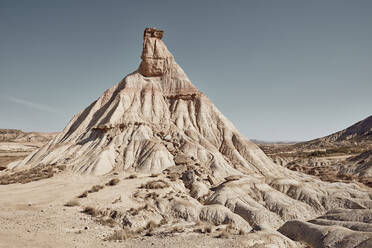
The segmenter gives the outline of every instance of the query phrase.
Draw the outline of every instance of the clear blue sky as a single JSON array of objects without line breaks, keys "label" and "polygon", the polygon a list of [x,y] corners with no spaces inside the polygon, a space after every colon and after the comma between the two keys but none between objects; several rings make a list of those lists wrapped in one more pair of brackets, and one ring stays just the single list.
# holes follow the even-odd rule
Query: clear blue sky
[{"label": "clear blue sky", "polygon": [[61,131],[75,113],[79,112],[127,74],[137,69],[140,62],[143,29],[148,26],[155,26],[165,30],[164,41],[195,86],[205,93],[246,137],[267,140],[306,140],[319,137],[344,128],[372,114],[372,1],[363,0],[306,0],[209,1],[174,0],[164,1],[118,1],[48,0],[42,1],[0,0],[0,128],[15,128],[30,131]]}]

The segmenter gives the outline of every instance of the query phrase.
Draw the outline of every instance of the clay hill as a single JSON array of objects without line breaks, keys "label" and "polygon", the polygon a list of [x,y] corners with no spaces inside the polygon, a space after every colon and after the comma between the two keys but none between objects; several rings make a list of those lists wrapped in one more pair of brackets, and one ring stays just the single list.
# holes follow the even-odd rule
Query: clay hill
[{"label": "clay hill", "polygon": [[8,243],[24,245],[23,240],[28,240],[36,247],[49,247],[51,239],[55,247],[250,247],[318,247],[359,248],[372,246],[371,218],[372,190],[359,183],[325,182],[313,176],[290,170],[272,162],[258,146],[245,138],[205,95],[196,89],[162,41],[163,31],[148,27],[144,33],[143,49],[139,68],[102,94],[98,99],[74,117],[62,132],[41,148],[31,154],[22,161],[12,163],[0,175],[0,245]]}]

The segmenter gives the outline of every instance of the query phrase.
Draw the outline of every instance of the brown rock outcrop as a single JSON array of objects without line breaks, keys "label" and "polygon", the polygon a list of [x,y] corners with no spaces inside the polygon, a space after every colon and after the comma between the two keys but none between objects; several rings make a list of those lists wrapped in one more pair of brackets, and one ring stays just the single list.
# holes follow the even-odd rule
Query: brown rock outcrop
[{"label": "brown rock outcrop", "polygon": [[162,76],[166,71],[168,66],[167,59],[173,57],[169,52],[164,44],[161,39],[163,36],[163,31],[153,28],[146,28],[144,32],[143,52],[141,57],[142,61],[138,71],[143,75],[147,77]]}]

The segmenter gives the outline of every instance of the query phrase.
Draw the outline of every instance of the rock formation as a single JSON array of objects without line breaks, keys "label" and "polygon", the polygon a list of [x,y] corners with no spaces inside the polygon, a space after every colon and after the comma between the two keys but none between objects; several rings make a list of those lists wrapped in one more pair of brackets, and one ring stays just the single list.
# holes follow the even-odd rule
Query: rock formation
[{"label": "rock formation", "polygon": [[[75,172],[98,175],[127,172],[150,173],[162,173],[162,180],[150,181],[140,187],[148,189],[170,187],[171,191],[163,192],[168,199],[157,199],[152,202],[158,209],[152,213],[159,221],[163,216],[187,222],[203,221],[218,225],[229,224],[245,232],[258,231],[272,234],[271,239],[282,237],[284,247],[295,247],[294,243],[275,231],[286,222],[294,219],[305,220],[315,218],[335,208],[352,209],[364,209],[372,207],[371,192],[355,184],[325,183],[313,177],[288,170],[275,164],[254,144],[241,135],[231,122],[223,116],[206,96],[195,88],[162,41],[163,32],[153,28],[147,28],[144,34],[142,60],[138,70],[128,75],[120,82],[106,91],[94,102],[72,119],[65,129],[44,147],[30,155],[23,161],[9,166],[16,170],[35,167],[42,165],[63,165]],[[130,214],[132,210],[122,209],[117,207],[115,216],[121,216],[120,222],[132,228],[141,223],[142,216]],[[309,243],[307,239],[293,233],[292,229],[287,235]],[[150,201],[155,195],[142,197]],[[133,197],[140,195],[142,191],[138,190]]]},{"label": "rock formation", "polygon": [[141,64],[138,70],[130,74],[115,86],[105,91],[101,97],[73,118],[64,130],[45,147],[31,155],[22,162],[13,167],[31,167],[40,164],[65,164],[74,171],[99,175],[108,173],[112,171],[129,170],[153,172],[159,172],[176,164],[180,156],[190,159],[194,162],[212,169],[213,176],[221,179],[232,174],[253,173],[265,176],[281,173],[279,168],[273,164],[257,146],[242,136],[231,123],[216,108],[207,97],[196,89],[182,70],[177,64],[161,39],[162,31],[147,28],[145,31]]}]

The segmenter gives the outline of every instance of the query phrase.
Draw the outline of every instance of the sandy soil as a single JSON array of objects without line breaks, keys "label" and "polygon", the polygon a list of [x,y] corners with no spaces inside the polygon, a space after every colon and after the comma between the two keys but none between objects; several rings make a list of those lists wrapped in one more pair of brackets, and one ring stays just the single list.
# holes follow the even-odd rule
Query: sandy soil
[{"label": "sandy soil", "polygon": [[[84,206],[70,207],[65,207],[64,204],[95,184],[103,183],[108,180],[103,178],[79,176],[65,173],[49,179],[23,184],[0,185],[0,248],[17,247],[54,247],[169,247],[246,247],[246,237],[237,235],[227,239],[215,238],[213,234],[209,235],[202,235],[193,233],[187,234],[157,235],[150,237],[139,237],[120,242],[104,241],[105,237],[113,233],[115,229],[96,223],[90,216],[80,213]],[[96,197],[103,197],[108,200],[116,198],[120,194],[123,198],[124,205],[129,199],[125,199],[125,188],[133,186],[133,181],[123,181],[117,187],[105,188],[96,195],[83,200],[82,205],[94,203]]]}]

